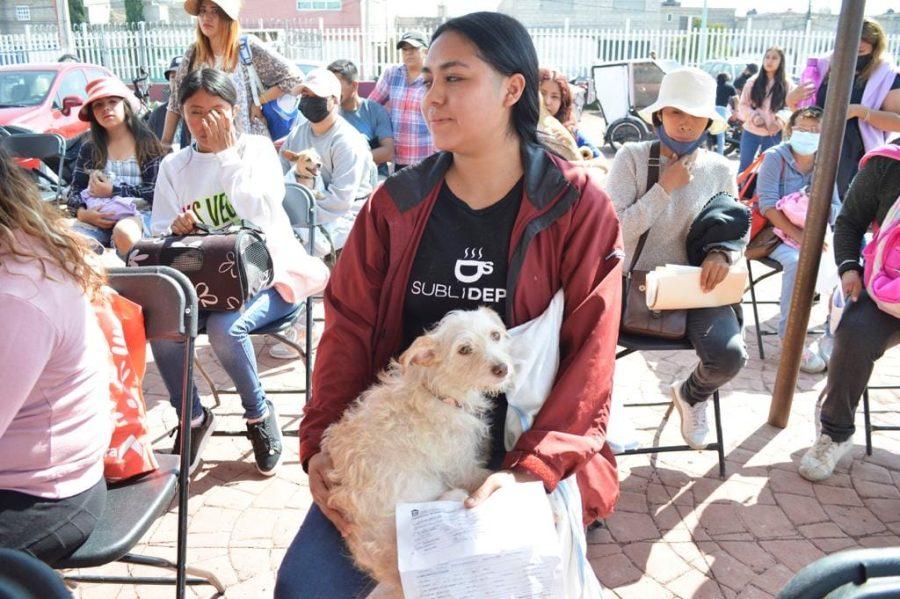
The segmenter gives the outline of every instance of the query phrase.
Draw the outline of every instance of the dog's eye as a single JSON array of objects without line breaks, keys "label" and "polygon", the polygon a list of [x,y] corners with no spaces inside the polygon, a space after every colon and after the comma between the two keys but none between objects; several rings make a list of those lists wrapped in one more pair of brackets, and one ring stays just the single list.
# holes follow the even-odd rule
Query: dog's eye
[{"label": "dog's eye", "polygon": [[459,347],[458,352],[461,355],[468,355],[472,353],[472,347],[469,345],[463,345]]},{"label": "dog's eye", "polygon": [[500,332],[496,331],[492,331],[490,337],[491,335],[491,339],[495,341],[499,341],[501,337],[501,336]]}]

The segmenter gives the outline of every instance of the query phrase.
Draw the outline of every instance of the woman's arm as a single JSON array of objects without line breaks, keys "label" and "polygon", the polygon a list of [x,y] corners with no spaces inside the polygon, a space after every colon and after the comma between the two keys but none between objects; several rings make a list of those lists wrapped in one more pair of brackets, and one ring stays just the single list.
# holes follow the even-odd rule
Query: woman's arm
[{"label": "woman's arm", "polygon": [[[151,214],[151,234],[155,236],[164,234],[168,232],[173,222],[182,213],[182,206],[179,200],[179,196],[172,182],[172,171],[173,160],[169,158],[162,161],[157,175]],[[177,153],[169,156],[176,157]]]},{"label": "woman's arm", "polygon": [[751,92],[752,86],[755,80],[755,76],[746,81],[742,89],[738,104],[737,117],[743,122],[747,122],[751,118],[753,111],[751,104]]},{"label": "woman's arm", "polygon": [[76,217],[79,209],[86,206],[81,197],[81,192],[89,187],[90,172],[94,169],[92,156],[93,152],[93,142],[89,140],[85,140],[80,148],[73,172],[69,193],[67,200],[67,207],[71,216]]},{"label": "woman's arm", "polygon": [[264,43],[255,36],[249,35],[248,40],[252,53],[252,62],[262,85],[267,89],[260,97],[261,104],[277,99],[302,83],[303,77],[298,67],[281,54],[274,48]]},{"label": "woman's arm", "polygon": [[652,226],[668,204],[670,197],[663,187],[658,183],[641,195],[642,187],[646,177],[638,172],[638,169],[647,169],[646,163],[637,164],[636,149],[626,145],[616,155],[606,182],[606,191],[611,199],[621,224],[622,235],[627,245],[633,243]]},{"label": "woman's arm", "polygon": [[860,263],[861,247],[864,234],[876,218],[878,207],[879,188],[891,162],[890,158],[876,156],[870,159],[853,179],[846,195],[840,212],[836,220],[834,235],[835,260],[839,268],[839,275],[851,269],[864,272]]},{"label": "woman's arm", "polygon": [[245,137],[243,155],[239,153],[237,144],[217,153],[220,169],[220,181],[229,199],[240,218],[261,226],[271,222],[274,211],[281,210],[281,203],[284,197],[284,179],[274,147],[269,140],[255,136]]},{"label": "woman's arm", "polygon": [[867,122],[874,127],[883,131],[890,132],[896,132],[900,131],[900,89],[895,89],[889,92],[882,105],[880,110],[872,110],[860,104],[853,104],[848,107],[847,118],[857,118]]},{"label": "woman's arm", "polygon": [[560,263],[560,276],[565,295],[564,319],[560,331],[560,362],[554,386],[536,417],[532,428],[523,433],[504,461],[502,468],[526,472],[542,480],[546,489],[551,492],[560,480],[572,474],[594,457],[604,446],[609,415],[616,344],[621,311],[622,273],[622,241],[613,205],[590,173],[575,207]]},{"label": "woman's arm", "polygon": [[113,184],[113,195],[117,195],[123,197],[134,197],[142,199],[152,206],[156,181],[158,174],[159,164],[162,157],[158,156],[150,159],[143,166],[141,170],[141,182],[139,185]]},{"label": "woman's arm", "polygon": [[784,160],[777,152],[766,153],[758,172],[756,182],[756,192],[758,199],[758,205],[760,213],[767,217],[770,210],[774,209],[776,204],[781,197],[799,189],[785,189],[782,180],[785,166]]}]

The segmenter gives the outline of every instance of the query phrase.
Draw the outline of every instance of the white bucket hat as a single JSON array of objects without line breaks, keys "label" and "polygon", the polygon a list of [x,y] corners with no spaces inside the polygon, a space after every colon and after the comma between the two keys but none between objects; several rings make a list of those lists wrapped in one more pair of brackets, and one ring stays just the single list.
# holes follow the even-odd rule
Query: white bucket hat
[{"label": "white bucket hat", "polygon": [[[210,0],[215,4],[232,20],[238,20],[242,2],[239,0]],[[201,0],[186,0],[184,3],[184,8],[187,13],[193,16],[197,16]]]},{"label": "white bucket hat", "polygon": [[714,134],[721,133],[727,129],[727,121],[715,110],[716,83],[712,76],[697,68],[691,67],[683,67],[665,74],[662,80],[658,97],[655,103],[639,111],[639,116],[652,125],[652,115],[666,107],[673,107],[693,116],[711,119],[712,123],[709,129],[709,133]]}]

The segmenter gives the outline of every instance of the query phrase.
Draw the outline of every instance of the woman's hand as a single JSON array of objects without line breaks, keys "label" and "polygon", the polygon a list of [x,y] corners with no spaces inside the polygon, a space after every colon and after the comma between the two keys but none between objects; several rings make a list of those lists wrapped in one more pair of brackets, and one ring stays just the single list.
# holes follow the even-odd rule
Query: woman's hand
[{"label": "woman's hand", "polygon": [[814,83],[808,81],[793,88],[786,96],[785,101],[788,107],[793,110],[799,102],[806,99],[814,94],[816,90]]},{"label": "woman's hand", "polygon": [[196,228],[197,219],[192,211],[188,210],[175,218],[171,225],[171,230],[174,235],[181,236],[191,234]]},{"label": "woman's hand", "polygon": [[857,301],[863,288],[862,280],[858,271],[854,270],[848,270],[841,275],[841,283],[843,295],[851,297],[853,301]]},{"label": "woman's hand", "polygon": [[309,459],[308,470],[309,488],[314,501],[323,513],[338,529],[342,536],[346,536],[349,525],[348,521],[342,513],[328,506],[328,500],[331,489],[326,473],[334,468],[329,454],[322,450]]},{"label": "woman's hand", "polygon": [[669,164],[662,172],[659,178],[659,183],[667,193],[671,194],[672,192],[689,184],[692,179],[690,168],[693,162],[692,155],[680,158]]},{"label": "woman's hand", "polygon": [[76,217],[78,220],[95,226],[104,229],[110,229],[115,226],[116,222],[112,217],[115,216],[111,213],[94,210],[90,210],[86,208],[79,208],[77,212]]},{"label": "woman's hand", "polygon": [[724,281],[729,271],[730,266],[725,255],[717,251],[708,253],[701,266],[700,284],[702,292],[707,293],[711,291],[723,281]]},{"label": "woman's hand", "polygon": [[113,185],[102,171],[94,170],[90,173],[88,189],[90,194],[97,198],[107,198],[113,196]]},{"label": "woman's hand", "polygon": [[236,137],[231,119],[221,112],[214,109],[209,112],[202,120],[202,127],[207,138],[207,143],[210,150],[214,153],[218,153],[227,149],[235,145],[236,141]]},{"label": "woman's hand", "polygon": [[470,497],[465,500],[464,505],[467,508],[473,508],[480,504],[496,491],[505,486],[519,482],[532,482],[541,480],[531,474],[506,470],[502,470],[489,475],[485,481]]}]

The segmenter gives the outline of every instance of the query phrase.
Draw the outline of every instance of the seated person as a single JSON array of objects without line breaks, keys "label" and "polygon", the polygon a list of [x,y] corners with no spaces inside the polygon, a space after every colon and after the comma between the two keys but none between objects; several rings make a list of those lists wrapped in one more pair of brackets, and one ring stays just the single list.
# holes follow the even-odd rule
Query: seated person
[{"label": "seated person", "polygon": [[[238,95],[230,76],[218,70],[205,67],[189,73],[181,83],[179,102],[186,122],[195,143],[163,159],[157,181],[151,226],[154,235],[185,235],[194,232],[197,224],[218,228],[246,220],[263,231],[273,262],[275,283],[248,300],[240,310],[212,312],[201,310],[199,316],[216,356],[234,383],[243,405],[247,429],[259,473],[268,476],[273,475],[282,461],[282,438],[273,403],[267,399],[259,379],[253,346],[249,338],[251,332],[294,313],[302,300],[323,288],[327,277],[327,270],[321,260],[310,257],[296,239],[282,204],[284,193],[283,177],[274,148],[268,137],[236,132],[233,122]],[[173,407],[180,409],[183,372],[183,342],[155,340],[150,344]],[[194,383],[192,393],[191,470],[198,465],[203,446],[214,429],[213,413],[200,405],[199,391]],[[175,438],[175,452],[180,446],[180,439]]]},{"label": "seated person", "polygon": [[366,137],[372,152],[373,159],[378,168],[379,175],[386,177],[388,173],[387,164],[391,160],[394,148],[392,128],[389,115],[382,105],[359,96],[358,70],[355,64],[348,60],[338,60],[331,63],[327,68],[338,77],[341,84],[341,106],[340,115],[355,128]]},{"label": "seated person", "polygon": [[73,233],[58,210],[42,201],[35,185],[0,148],[0,254],[0,313],[4,314],[0,337],[0,456],[0,547],[22,550],[52,565],[72,554],[90,535],[107,502],[103,461],[112,433],[107,362],[96,358],[109,351],[89,299],[102,285],[102,274],[85,260],[91,255],[87,238]]},{"label": "seated person", "polygon": [[[793,243],[781,242],[768,257],[782,264],[783,270],[778,331],[779,340],[783,338],[788,316],[799,256],[799,248],[803,238],[803,229],[793,224],[783,212],[776,207],[776,203],[783,197],[810,187],[819,139],[822,115],[822,110],[816,106],[795,111],[790,117],[784,132],[789,139],[766,151],[757,179],[756,189],[759,199],[759,210],[776,228],[781,230]],[[821,345],[817,344],[804,350],[800,369],[809,373],[824,372],[828,358],[820,355]],[[829,222],[833,224],[841,207],[836,188],[832,200],[832,208]]]},{"label": "seated person", "polygon": [[900,183],[900,145],[895,144],[882,155],[876,150],[865,156],[849,188],[835,225],[834,242],[835,258],[841,278],[842,293],[849,299],[835,333],[834,348],[828,366],[828,379],[817,406],[816,422],[817,436],[815,443],[803,456],[799,468],[800,475],[811,481],[820,481],[831,477],[837,464],[853,448],[854,414],[874,368],[875,361],[889,349],[900,344],[900,319],[882,310],[869,296],[863,284],[863,267],[860,262],[863,238],[870,225],[876,223],[882,227],[888,212],[897,200]]},{"label": "seated person", "polygon": [[79,119],[90,123],[90,134],[81,147],[75,166],[68,202],[69,212],[77,219],[75,230],[96,240],[104,247],[114,246],[121,256],[125,255],[131,248],[149,229],[149,220],[159,163],[165,152],[157,138],[137,114],[138,101],[124,83],[113,77],[105,77],[91,81],[87,86],[88,99],[79,112]]},{"label": "seated person", "polygon": [[564,75],[555,71],[545,68],[540,68],[540,91],[549,112],[569,130],[583,154],[582,159],[599,158],[601,154],[600,150],[580,132],[574,113],[572,96],[568,82]]}]

